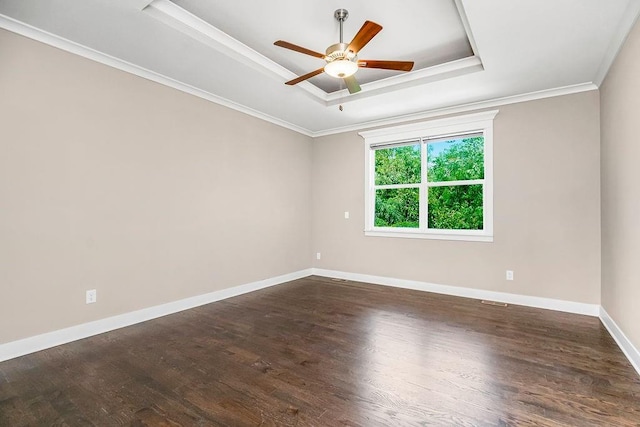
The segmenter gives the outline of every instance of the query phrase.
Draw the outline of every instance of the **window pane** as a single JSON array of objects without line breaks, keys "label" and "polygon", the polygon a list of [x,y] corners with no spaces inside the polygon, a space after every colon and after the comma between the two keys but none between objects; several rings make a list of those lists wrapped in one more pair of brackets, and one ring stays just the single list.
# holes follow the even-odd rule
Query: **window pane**
[{"label": "window pane", "polygon": [[428,190],[428,227],[435,229],[452,229],[483,230],[483,185],[461,185],[459,186],[452,186],[430,187]]},{"label": "window pane", "polygon": [[460,180],[480,179],[484,178],[484,136],[475,136],[477,137],[462,138],[427,144],[427,158],[428,164],[427,173],[429,182],[436,182]]},{"label": "window pane", "polygon": [[416,143],[415,145],[411,145],[375,150],[375,185],[407,184],[419,183],[421,179],[421,162],[420,143]]},{"label": "window pane", "polygon": [[419,188],[404,188],[402,189],[386,189],[376,190],[375,211],[375,221],[374,225],[377,227],[394,227],[415,228],[419,227]]}]

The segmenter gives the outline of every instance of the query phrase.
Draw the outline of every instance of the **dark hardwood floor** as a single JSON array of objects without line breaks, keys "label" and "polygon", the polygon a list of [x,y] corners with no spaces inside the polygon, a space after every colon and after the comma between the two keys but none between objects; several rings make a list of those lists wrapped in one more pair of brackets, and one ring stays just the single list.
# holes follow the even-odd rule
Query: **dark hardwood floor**
[{"label": "dark hardwood floor", "polygon": [[310,277],[0,363],[0,425],[113,426],[260,426],[402,426],[406,425],[483,426],[640,426],[640,379],[597,318],[515,306],[502,307],[488,306],[473,300],[351,282],[343,283],[320,277]]}]

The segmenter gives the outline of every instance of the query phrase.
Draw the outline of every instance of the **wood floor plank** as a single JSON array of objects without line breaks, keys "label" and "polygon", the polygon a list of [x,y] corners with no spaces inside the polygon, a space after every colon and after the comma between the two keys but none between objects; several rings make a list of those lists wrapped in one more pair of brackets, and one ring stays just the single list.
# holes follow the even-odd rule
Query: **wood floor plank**
[{"label": "wood floor plank", "polygon": [[211,426],[429,426],[640,426],[640,379],[597,318],[517,306],[499,307],[484,305],[475,300],[331,279],[314,276],[258,291],[0,363],[0,426],[52,425]]}]

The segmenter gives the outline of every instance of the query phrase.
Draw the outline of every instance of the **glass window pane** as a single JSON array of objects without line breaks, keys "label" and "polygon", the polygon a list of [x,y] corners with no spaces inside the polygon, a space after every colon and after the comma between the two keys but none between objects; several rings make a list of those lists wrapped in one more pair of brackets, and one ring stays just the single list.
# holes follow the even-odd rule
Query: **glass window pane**
[{"label": "glass window pane", "polygon": [[421,179],[421,163],[420,142],[411,145],[375,150],[375,185],[407,184],[420,183]]},{"label": "glass window pane", "polygon": [[480,183],[479,185],[470,185],[431,187],[428,190],[428,227],[434,229],[483,230],[483,187]]},{"label": "glass window pane", "polygon": [[461,138],[427,144],[427,161],[428,163],[427,174],[429,182],[436,182],[462,180],[480,179],[484,178],[484,136],[475,136],[477,137]]},{"label": "glass window pane", "polygon": [[384,189],[376,190],[375,211],[375,220],[374,225],[377,227],[394,227],[415,228],[419,227],[419,188],[404,188],[402,189]]}]

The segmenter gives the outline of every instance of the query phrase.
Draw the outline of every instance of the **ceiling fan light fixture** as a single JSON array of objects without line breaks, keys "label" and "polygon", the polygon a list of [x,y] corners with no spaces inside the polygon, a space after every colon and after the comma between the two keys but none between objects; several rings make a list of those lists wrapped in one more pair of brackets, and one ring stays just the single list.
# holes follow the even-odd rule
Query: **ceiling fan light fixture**
[{"label": "ceiling fan light fixture", "polygon": [[340,42],[329,46],[326,51],[326,55],[282,40],[275,41],[274,45],[318,58],[323,59],[328,63],[323,67],[284,83],[292,86],[316,76],[325,72],[331,77],[343,79],[350,95],[358,92],[362,89],[353,75],[361,68],[374,68],[399,71],[411,71],[415,63],[408,61],[364,60],[358,62],[358,52],[382,30],[382,26],[372,21],[366,21],[349,44],[343,42],[343,22],[348,18],[348,12],[344,9],[337,9],[334,14],[340,25]]},{"label": "ceiling fan light fixture", "polygon": [[347,59],[341,59],[328,62],[324,68],[324,71],[331,76],[337,78],[344,78],[349,77],[356,73],[358,69],[358,64],[354,62]]}]

